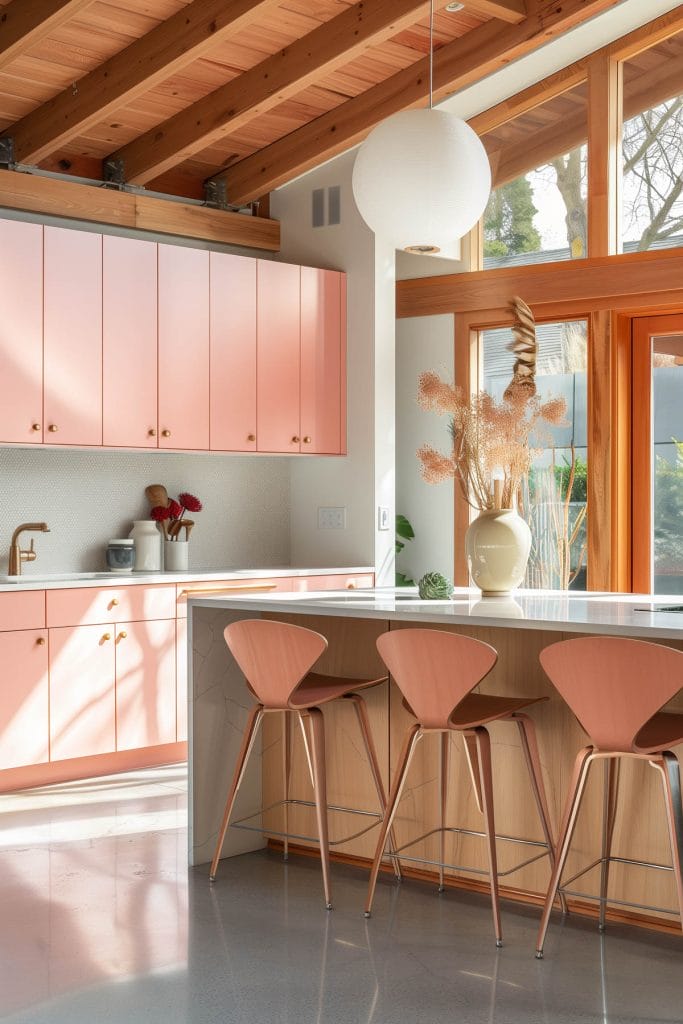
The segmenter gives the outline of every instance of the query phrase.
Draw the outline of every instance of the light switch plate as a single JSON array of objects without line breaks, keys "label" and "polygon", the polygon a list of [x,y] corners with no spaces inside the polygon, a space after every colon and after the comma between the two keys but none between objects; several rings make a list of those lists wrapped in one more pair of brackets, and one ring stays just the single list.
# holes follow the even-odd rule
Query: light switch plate
[{"label": "light switch plate", "polygon": [[338,530],[346,528],[346,507],[318,507],[318,529],[334,529]]},{"label": "light switch plate", "polygon": [[380,506],[378,508],[378,531],[388,531],[390,528],[390,515],[389,508]]}]

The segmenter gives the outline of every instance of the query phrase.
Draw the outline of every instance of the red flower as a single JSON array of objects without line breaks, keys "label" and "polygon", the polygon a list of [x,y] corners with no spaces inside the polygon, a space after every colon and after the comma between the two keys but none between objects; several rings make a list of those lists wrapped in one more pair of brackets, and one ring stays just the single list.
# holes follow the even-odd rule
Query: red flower
[{"label": "red flower", "polygon": [[202,510],[202,502],[192,494],[185,492],[179,494],[178,499],[182,506],[187,510],[191,512],[198,512]]},{"label": "red flower", "polygon": [[171,499],[168,506],[169,516],[172,520],[176,520],[182,517],[183,510],[183,506],[176,501]]},{"label": "red flower", "polygon": [[157,522],[163,522],[169,519],[171,512],[170,507],[156,506],[150,510],[150,515],[153,520]]}]

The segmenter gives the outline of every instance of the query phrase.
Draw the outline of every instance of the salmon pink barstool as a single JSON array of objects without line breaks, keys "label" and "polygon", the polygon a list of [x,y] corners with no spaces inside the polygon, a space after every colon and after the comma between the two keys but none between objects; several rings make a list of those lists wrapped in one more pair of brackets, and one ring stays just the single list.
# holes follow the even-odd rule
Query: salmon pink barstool
[{"label": "salmon pink barstool", "polygon": [[[308,805],[307,801],[289,799],[291,724],[292,715],[299,719],[314,793],[326,907],[331,910],[331,897],[325,763],[325,742],[323,717],[320,706],[338,699],[350,700],[354,706],[382,813],[358,812],[351,808],[334,808],[338,810],[364,814],[375,819],[365,829],[336,842],[345,842],[362,834],[379,823],[386,806],[386,799],[364,699],[356,691],[385,682],[386,676],[369,680],[326,676],[310,671],[327,647],[327,640],[316,632],[296,625],[263,619],[236,621],[223,631],[226,643],[245,677],[249,688],[257,702],[250,711],[227,799],[210,872],[210,881],[215,880],[222,849],[237,796],[260,724],[267,713],[283,714],[284,796],[285,820],[284,840],[285,858],[288,850],[287,807],[292,803]],[[398,861],[394,858],[395,872],[400,876]]]},{"label": "salmon pink barstool", "polygon": [[[556,861],[546,899],[537,941],[536,956],[541,959],[552,906],[567,858],[590,768],[595,760],[603,760],[605,768],[602,856],[572,877],[564,887],[596,866],[601,865],[599,927],[604,931],[612,837],[617,797],[617,767],[622,758],[646,760],[659,774],[663,785],[673,866],[680,912],[683,913],[683,813],[679,761],[669,748],[683,743],[683,714],[665,713],[660,709],[683,688],[683,652],[654,643],[619,637],[584,637],[558,642],[542,651],[540,658],[544,670],[592,741],[577,754],[559,835]],[[662,869],[668,866],[619,857],[618,862]],[[664,909],[628,904],[650,910]]]},{"label": "salmon pink barstool", "polygon": [[[540,852],[506,874],[547,855],[553,863],[554,847],[533,721],[521,710],[548,698],[505,697],[472,692],[497,662],[497,653],[491,646],[470,637],[432,629],[409,628],[395,630],[381,635],[376,642],[379,652],[404,697],[404,703],[417,720],[408,733],[396,769],[371,871],[365,914],[370,917],[380,865],[415,749],[422,737],[429,733],[440,734],[440,826],[394,850],[398,856],[406,847],[434,834],[440,833],[439,889],[444,889],[445,832],[484,836],[487,843],[490,882],[496,944],[503,945],[499,905],[496,839],[500,838],[544,848]],[[545,842],[495,835],[490,737],[486,726],[494,721],[513,722],[517,725]],[[477,803],[485,821],[485,832],[445,826],[449,748],[453,732],[463,736]],[[403,859],[431,863],[435,862],[407,856]],[[458,866],[460,870],[473,871],[477,869]]]}]

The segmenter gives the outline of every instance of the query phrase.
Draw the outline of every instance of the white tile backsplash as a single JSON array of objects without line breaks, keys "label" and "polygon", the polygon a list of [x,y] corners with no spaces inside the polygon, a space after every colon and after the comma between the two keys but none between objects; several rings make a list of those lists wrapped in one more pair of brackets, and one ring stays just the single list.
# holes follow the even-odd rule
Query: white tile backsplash
[{"label": "white tile backsplash", "polygon": [[51,533],[34,535],[38,560],[24,567],[25,575],[64,571],[96,571],[104,569],[104,549],[108,538],[127,537],[134,519],[148,518],[149,507],[143,491],[151,483],[164,484],[173,498],[182,490],[198,495],[205,509],[192,517],[196,523],[191,536],[190,569],[276,566],[290,563],[290,462],[281,458],[149,452],[145,453],[0,448],[0,573],[7,573],[8,549],[13,529],[23,521],[47,521]]}]

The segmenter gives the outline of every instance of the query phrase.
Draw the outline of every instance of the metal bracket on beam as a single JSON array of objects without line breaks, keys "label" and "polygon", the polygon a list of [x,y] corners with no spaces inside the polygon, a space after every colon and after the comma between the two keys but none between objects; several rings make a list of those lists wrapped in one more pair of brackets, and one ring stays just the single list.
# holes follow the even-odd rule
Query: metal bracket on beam
[{"label": "metal bracket on beam", "polygon": [[12,136],[0,137],[0,166],[11,170],[16,169],[16,163],[14,157],[14,142]]},{"label": "metal bracket on beam", "polygon": [[220,210],[229,211],[234,208],[228,203],[227,192],[227,186],[224,179],[210,178],[204,181],[204,202],[206,206]]},{"label": "metal bracket on beam", "polygon": [[108,158],[103,161],[104,181],[105,186],[120,190],[124,190],[126,185],[124,163],[121,159]]}]

